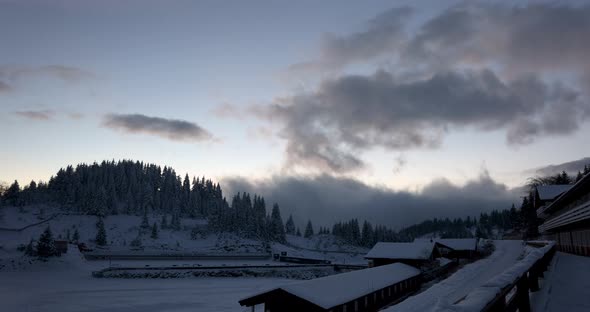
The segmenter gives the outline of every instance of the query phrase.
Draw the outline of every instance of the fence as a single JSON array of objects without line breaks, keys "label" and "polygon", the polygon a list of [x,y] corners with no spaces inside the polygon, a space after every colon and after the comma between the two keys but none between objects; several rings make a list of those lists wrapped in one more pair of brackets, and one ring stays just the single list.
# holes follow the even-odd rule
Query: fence
[{"label": "fence", "polygon": [[533,250],[523,259],[505,271],[500,275],[490,280],[480,287],[476,288],[464,298],[449,307],[437,307],[434,311],[458,311],[462,310],[490,312],[503,311],[513,312],[518,310],[520,312],[530,312],[529,291],[535,292],[539,290],[539,278],[543,276],[549,265],[556,251],[555,242],[549,242],[543,247]]}]

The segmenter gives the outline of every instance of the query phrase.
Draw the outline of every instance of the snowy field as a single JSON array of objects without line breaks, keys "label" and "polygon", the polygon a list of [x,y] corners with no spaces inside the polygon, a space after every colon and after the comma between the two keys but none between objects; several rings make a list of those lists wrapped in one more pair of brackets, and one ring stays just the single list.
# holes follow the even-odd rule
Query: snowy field
[{"label": "snowy field", "polygon": [[398,311],[409,312],[414,312],[429,311],[441,301],[453,303],[463,298],[473,289],[481,285],[502,272],[507,268],[514,264],[524,252],[524,246],[522,241],[517,241],[502,240],[494,242],[496,249],[489,257],[467,265],[462,268],[446,279],[434,285],[423,292],[409,298],[396,305],[384,310],[390,312]]},{"label": "snowy field", "polygon": [[59,259],[53,259],[47,263],[38,263],[25,272],[0,272],[0,293],[1,311],[27,312],[44,311],[93,311],[128,312],[139,311],[143,312],[162,311],[251,311],[244,307],[240,307],[238,300],[251,294],[293,281],[291,280],[268,278],[195,278],[171,279],[100,279],[91,277],[90,272],[101,264],[82,260],[79,254],[71,253]]}]

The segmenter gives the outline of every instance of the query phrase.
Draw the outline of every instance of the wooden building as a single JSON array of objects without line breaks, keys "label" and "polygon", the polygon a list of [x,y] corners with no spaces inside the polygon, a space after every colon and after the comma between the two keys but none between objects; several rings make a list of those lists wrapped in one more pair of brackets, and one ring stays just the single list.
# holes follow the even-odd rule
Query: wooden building
[{"label": "wooden building", "polygon": [[534,194],[533,207],[538,211],[543,211],[542,207],[547,207],[554,201],[562,194],[570,189],[573,185],[568,184],[566,185],[543,185],[535,187]]},{"label": "wooden building", "polygon": [[453,239],[449,238],[445,239],[437,238],[433,238],[429,239],[415,239],[414,242],[434,242],[440,244],[437,247],[443,257],[454,259],[463,258],[469,259],[474,257],[478,254],[477,250],[478,240],[477,238],[469,238]]},{"label": "wooden building", "polygon": [[419,268],[430,263],[435,259],[441,256],[440,252],[438,248],[439,244],[435,242],[425,241],[423,242],[397,243],[385,242],[379,242],[369,251],[365,257],[369,262],[369,267],[385,265],[393,263],[402,263]]},{"label": "wooden building", "polygon": [[252,307],[253,312],[256,305],[264,304],[264,312],[299,312],[303,311],[310,312],[322,311],[343,312],[376,311],[394,302],[403,296],[418,289],[421,283],[421,274],[418,269],[401,263],[397,263],[378,267],[365,269],[289,284],[254,295],[239,301],[240,305]]},{"label": "wooden building", "polygon": [[537,216],[544,221],[539,227],[539,231],[544,239],[554,240],[559,251],[581,255],[590,256],[590,174],[589,173],[550,203],[540,207],[537,211]]}]

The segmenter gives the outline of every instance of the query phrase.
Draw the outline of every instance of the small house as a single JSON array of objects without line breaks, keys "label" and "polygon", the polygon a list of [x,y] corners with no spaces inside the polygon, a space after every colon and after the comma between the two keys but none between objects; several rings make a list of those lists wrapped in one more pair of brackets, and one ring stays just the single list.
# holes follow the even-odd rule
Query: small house
[{"label": "small house", "polygon": [[467,259],[475,257],[477,253],[478,238],[445,239],[435,238],[430,239],[415,239],[414,242],[436,242],[439,246],[439,250],[444,257],[449,258],[467,258]]},{"label": "small house", "polygon": [[394,263],[402,263],[413,266],[418,268],[429,263],[435,259],[441,256],[436,242],[425,241],[423,242],[411,242],[401,243],[379,242],[366,254],[365,258],[369,260],[369,266],[379,266]]},{"label": "small house", "polygon": [[409,293],[417,290],[420,286],[421,273],[418,269],[401,263],[397,263],[383,266],[353,271],[300,282],[296,282],[262,292],[239,301],[240,305],[251,307],[253,312],[256,305],[264,304],[264,312],[299,312],[304,311],[308,312],[325,311],[339,312],[366,311],[376,311],[396,301]]},{"label": "small house", "polygon": [[534,209],[538,211],[538,217],[542,218],[546,216],[545,209],[562,194],[568,191],[573,185],[542,185],[535,187],[534,196],[534,201],[533,203]]}]

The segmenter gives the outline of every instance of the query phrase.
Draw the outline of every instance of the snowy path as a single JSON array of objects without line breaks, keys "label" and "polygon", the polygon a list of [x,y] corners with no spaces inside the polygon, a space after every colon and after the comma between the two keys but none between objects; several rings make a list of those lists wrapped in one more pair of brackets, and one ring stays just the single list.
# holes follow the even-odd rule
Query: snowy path
[{"label": "snowy path", "polygon": [[478,261],[465,266],[446,279],[434,285],[423,292],[409,298],[400,303],[385,310],[389,312],[398,311],[428,311],[434,307],[440,299],[448,302],[453,303],[461,299],[465,296],[473,289],[499,274],[516,262],[524,249],[522,241],[495,241],[496,251],[487,258]]},{"label": "snowy path", "polygon": [[541,290],[537,293],[531,294],[531,300],[533,311],[547,312],[556,311],[568,311],[575,312],[590,311],[590,258],[558,252],[552,263],[548,272],[546,272],[546,280],[543,281]]}]

